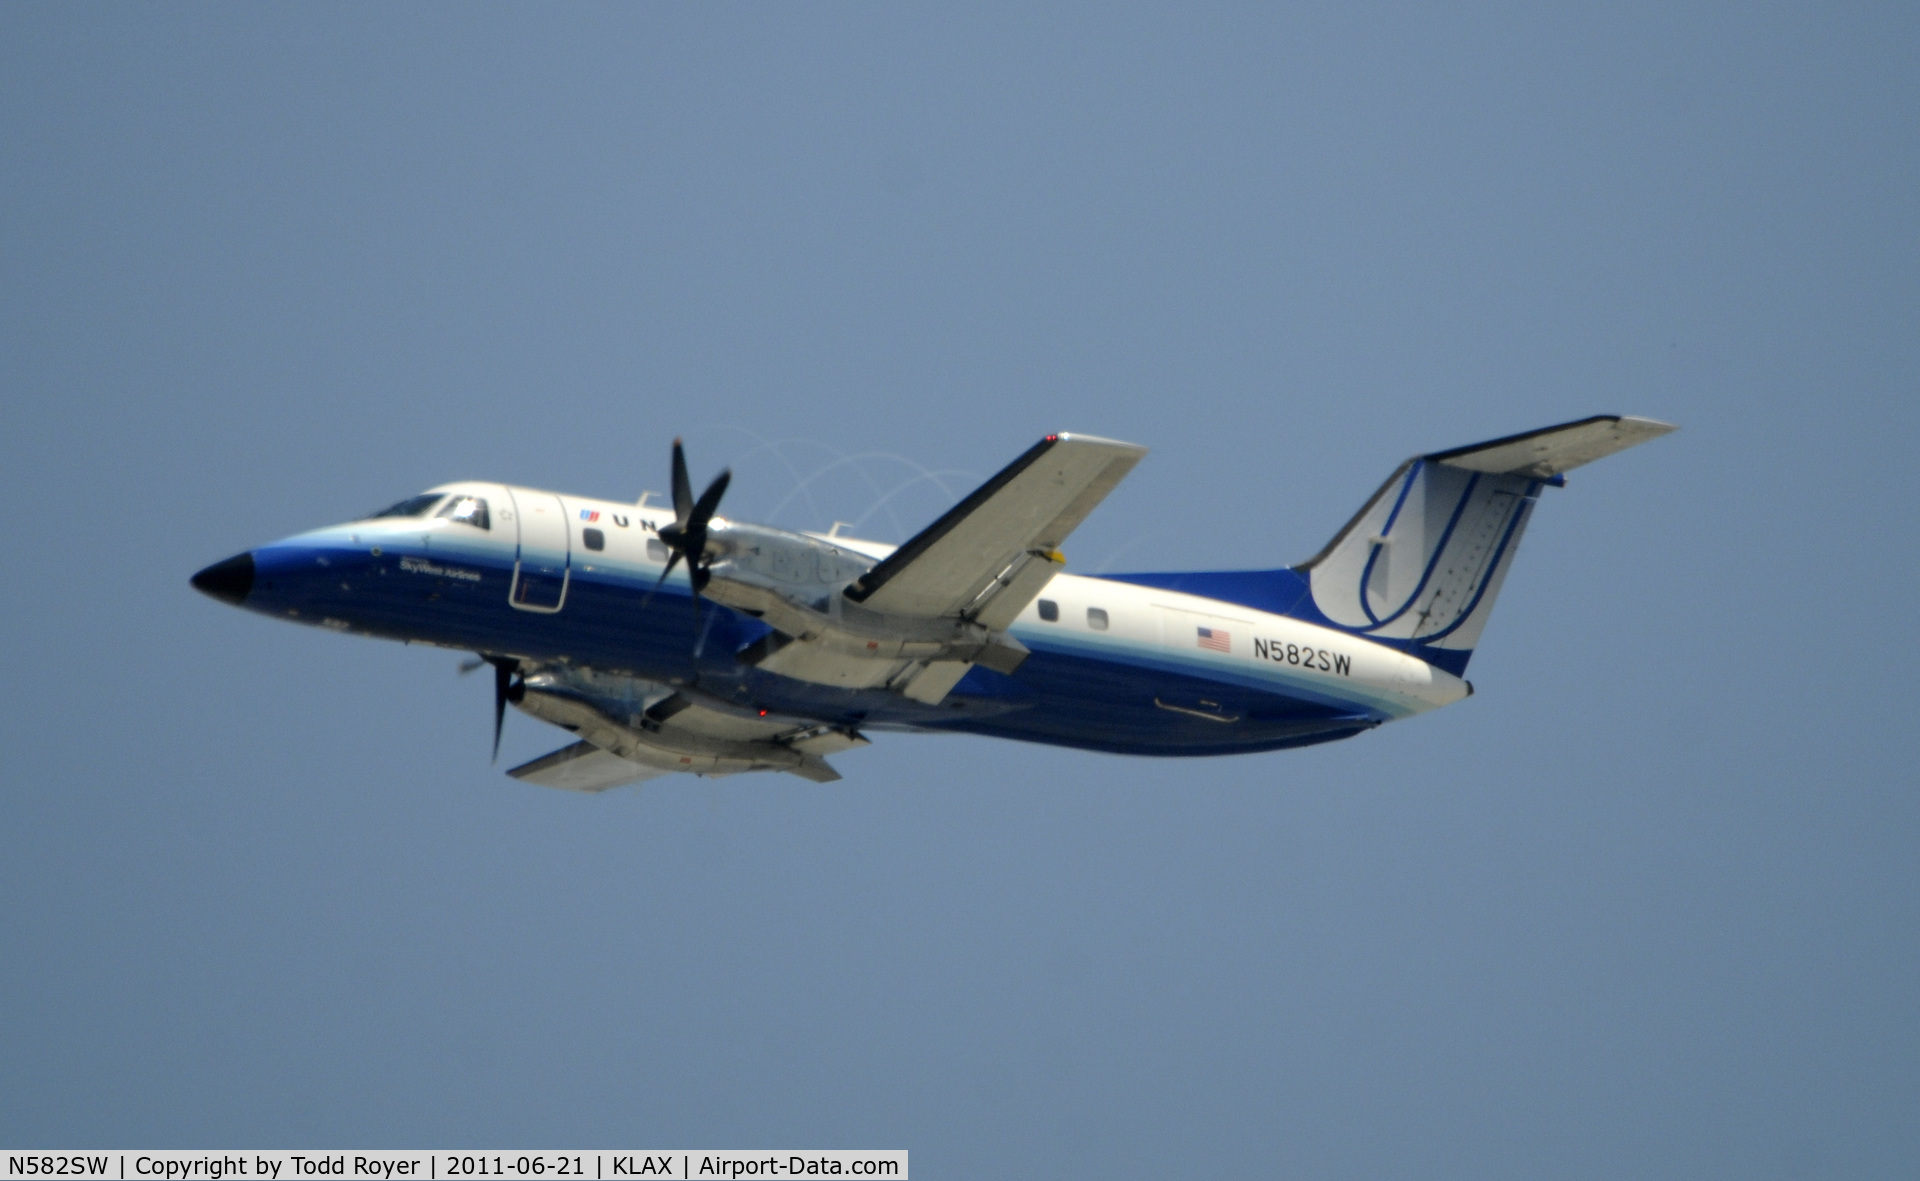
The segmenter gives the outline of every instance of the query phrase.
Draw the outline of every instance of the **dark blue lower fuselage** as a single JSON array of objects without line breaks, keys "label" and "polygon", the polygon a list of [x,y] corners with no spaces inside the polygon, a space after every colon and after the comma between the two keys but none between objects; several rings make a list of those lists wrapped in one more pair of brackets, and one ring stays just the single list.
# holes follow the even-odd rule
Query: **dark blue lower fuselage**
[{"label": "dark blue lower fuselage", "polygon": [[1158,755],[1208,755],[1273,750],[1348,737],[1378,724],[1382,717],[1205,677],[1148,660],[1114,659],[1022,631],[1031,655],[1011,676],[975,666],[939,706],[930,706],[879,689],[851,690],[799,681],[744,665],[736,655],[771,630],[760,620],[703,599],[696,609],[685,578],[671,579],[654,594],[652,583],[612,570],[574,567],[561,610],[549,613],[521,610],[508,603],[514,567],[472,552],[453,559],[398,536],[384,547],[288,541],[254,551],[242,605],[265,614],[351,633],[578,666],[697,690],[742,707],[851,727],[960,731],[1107,752]]}]

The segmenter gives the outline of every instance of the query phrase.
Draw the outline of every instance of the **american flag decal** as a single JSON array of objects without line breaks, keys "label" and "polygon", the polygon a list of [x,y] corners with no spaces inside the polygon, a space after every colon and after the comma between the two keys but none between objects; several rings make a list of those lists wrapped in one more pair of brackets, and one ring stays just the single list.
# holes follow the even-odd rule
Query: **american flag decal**
[{"label": "american flag decal", "polygon": [[1197,627],[1197,645],[1202,648],[1230,654],[1230,633],[1223,630],[1204,627]]},{"label": "american flag decal", "polygon": [[594,522],[598,520],[600,515],[597,510],[580,509],[579,516],[581,520],[589,522]]}]

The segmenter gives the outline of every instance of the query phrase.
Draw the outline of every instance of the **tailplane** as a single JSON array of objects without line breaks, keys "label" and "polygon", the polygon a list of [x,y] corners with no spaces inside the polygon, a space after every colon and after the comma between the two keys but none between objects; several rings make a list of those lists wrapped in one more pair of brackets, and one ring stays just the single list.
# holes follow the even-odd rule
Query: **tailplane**
[{"label": "tailplane", "polygon": [[1291,569],[1168,575],[1123,575],[1116,578],[1222,599],[1340,629],[1401,649],[1457,675],[1463,672],[1482,631],[1542,487],[1561,484],[1566,471],[1675,430],[1674,426],[1643,417],[1599,416],[1406,460],[1318,555]]},{"label": "tailplane", "polygon": [[1332,624],[1409,651],[1451,671],[1463,670],[1484,626],[1542,487],[1561,483],[1565,471],[1675,430],[1671,425],[1644,418],[1600,416],[1407,460],[1322,552],[1296,569],[1307,578],[1312,606]]}]

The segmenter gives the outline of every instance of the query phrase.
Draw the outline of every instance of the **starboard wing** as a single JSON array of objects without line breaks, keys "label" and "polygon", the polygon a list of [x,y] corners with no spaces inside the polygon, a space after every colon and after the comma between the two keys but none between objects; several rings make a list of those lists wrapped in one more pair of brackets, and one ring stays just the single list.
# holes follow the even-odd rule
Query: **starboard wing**
[{"label": "starboard wing", "polygon": [[965,615],[993,627],[1006,627],[1062,564],[1057,548],[1145,455],[1145,447],[1091,436],[1060,434],[1047,436],[864,575],[844,592],[849,600],[888,614],[934,617]]}]

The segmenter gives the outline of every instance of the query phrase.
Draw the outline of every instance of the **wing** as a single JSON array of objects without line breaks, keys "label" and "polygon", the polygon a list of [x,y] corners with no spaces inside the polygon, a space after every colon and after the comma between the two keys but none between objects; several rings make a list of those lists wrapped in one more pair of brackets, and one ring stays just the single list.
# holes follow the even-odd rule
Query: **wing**
[{"label": "wing", "polygon": [[891,614],[934,617],[963,615],[994,627],[1006,627],[1062,564],[1057,548],[1147,452],[1145,447],[1089,436],[1060,434],[1047,436],[847,589],[846,597],[873,610]]},{"label": "wing", "polygon": [[650,708],[645,715],[665,742],[678,744],[677,749],[742,758],[760,763],[759,769],[783,770],[816,782],[832,782],[842,778],[821,756],[870,744],[859,734],[824,725],[796,727],[791,719],[769,719],[763,712],[758,718],[744,711],[720,709],[694,702],[677,691]]},{"label": "wing", "polygon": [[583,740],[507,771],[510,777],[538,785],[583,792],[596,792],[664,775],[668,772],[635,763]]},{"label": "wing", "polygon": [[519,707],[525,712],[575,731],[584,740],[509,771],[510,777],[544,786],[592,792],[677,772],[716,776],[761,770],[789,772],[818,783],[841,778],[823,756],[868,745],[867,739],[851,729],[790,718],[772,718],[706,698],[704,705],[687,695],[693,691],[670,691],[639,715],[625,714],[622,707],[632,699],[598,698],[581,688],[582,674],[549,670],[533,674],[524,681]]}]

